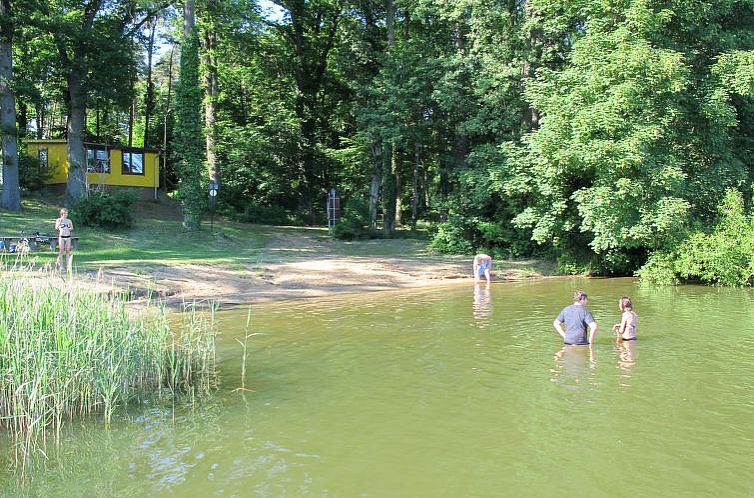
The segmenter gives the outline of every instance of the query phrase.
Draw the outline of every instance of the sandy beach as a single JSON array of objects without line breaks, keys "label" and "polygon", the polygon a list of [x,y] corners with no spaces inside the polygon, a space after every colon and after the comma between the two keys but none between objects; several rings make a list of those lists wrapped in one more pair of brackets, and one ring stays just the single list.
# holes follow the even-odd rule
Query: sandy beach
[{"label": "sandy beach", "polygon": [[[315,235],[308,237],[299,233],[289,235],[275,230],[265,249],[267,255],[281,254],[279,262],[270,257],[263,263],[250,261],[242,265],[213,264],[209,265],[177,263],[151,266],[147,269],[129,266],[113,266],[94,271],[79,271],[74,278],[76,284],[108,291],[129,292],[135,303],[145,300],[146,296],[164,300],[170,308],[180,308],[183,303],[213,302],[223,306],[227,306],[276,300],[322,297],[338,293],[358,293],[456,283],[469,285],[473,283],[471,258],[438,254],[411,254],[404,257],[344,256],[344,242]],[[544,276],[535,269],[537,261],[495,260],[492,273],[493,281],[540,278]],[[380,245],[380,240],[366,242]]]}]

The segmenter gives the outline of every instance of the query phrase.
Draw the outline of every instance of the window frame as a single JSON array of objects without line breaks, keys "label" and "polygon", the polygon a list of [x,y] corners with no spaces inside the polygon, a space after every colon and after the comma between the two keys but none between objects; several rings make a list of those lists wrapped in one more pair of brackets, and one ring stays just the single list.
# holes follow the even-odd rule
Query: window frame
[{"label": "window frame", "polygon": [[[103,174],[107,174],[111,173],[111,161],[108,147],[94,144],[85,144],[86,168],[87,173]],[[100,165],[96,163],[90,164],[89,151],[92,151],[92,157],[93,161],[101,161],[103,160],[97,157],[97,152],[102,152],[103,150],[105,154],[105,158],[104,162],[105,166],[102,171],[98,171],[97,166]]]},{"label": "window frame", "polygon": [[[39,167],[40,171],[49,171],[49,147],[39,147],[37,151],[37,156],[39,163]],[[43,158],[44,155],[44,160]]]},{"label": "window frame", "polygon": [[[135,176],[145,176],[145,163],[146,155],[144,149],[134,148],[121,148],[122,160],[122,164],[121,171],[122,175]],[[134,172],[133,163],[133,159],[134,155],[141,156],[141,172]]]}]

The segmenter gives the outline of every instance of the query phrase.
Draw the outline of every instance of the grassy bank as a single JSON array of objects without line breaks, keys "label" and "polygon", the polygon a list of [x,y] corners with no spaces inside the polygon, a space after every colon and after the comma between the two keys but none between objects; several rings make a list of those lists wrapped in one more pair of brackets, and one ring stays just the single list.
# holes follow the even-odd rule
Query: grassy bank
[{"label": "grassy bank", "polygon": [[16,463],[23,467],[35,456],[43,454],[49,439],[54,439],[65,422],[95,414],[108,423],[115,409],[135,400],[207,392],[212,389],[215,375],[214,330],[211,321],[195,313],[183,314],[183,324],[169,324],[165,313],[158,307],[153,307],[139,319],[129,315],[121,298],[68,285],[56,274],[26,270],[22,275],[5,267],[0,275],[0,419],[0,425],[16,448]]},{"label": "grassy bank", "polygon": [[[197,264],[214,264],[231,268],[235,265],[262,264],[311,255],[311,244],[325,246],[327,251],[344,256],[404,256],[426,254],[426,241],[419,237],[382,240],[345,242],[332,239],[325,228],[297,227],[275,227],[233,222],[216,216],[211,231],[208,217],[198,232],[187,232],[182,229],[179,211],[172,201],[141,201],[134,210],[134,225],[131,229],[110,231],[92,227],[75,226],[74,235],[80,238],[74,262],[79,269],[96,269],[100,267],[130,266],[147,268],[156,265]],[[54,234],[53,225],[60,207],[58,198],[36,196],[23,201],[24,210],[20,213],[2,212],[0,219],[0,234],[14,235],[35,233]],[[307,239],[306,247],[291,246],[269,250],[275,238],[281,235]],[[55,260],[56,255],[49,250],[33,251],[31,256],[38,266]]]},{"label": "grassy bank", "polygon": [[[148,275],[157,268],[194,264],[221,268],[239,273],[252,272],[267,265],[327,255],[333,257],[400,258],[430,260],[452,260],[457,257],[431,253],[427,246],[427,235],[421,233],[390,239],[342,241],[330,237],[326,229],[319,227],[277,227],[233,222],[216,216],[211,231],[209,218],[205,219],[199,232],[187,232],[181,228],[181,218],[175,202],[164,200],[159,202],[141,201],[134,210],[134,227],[121,231],[111,231],[77,225],[73,234],[81,238],[73,263],[81,272],[127,267],[136,273]],[[0,234],[16,235],[23,231],[28,234],[36,232],[54,234],[53,224],[58,215],[60,199],[38,196],[23,199],[24,211],[20,213],[3,212],[0,216]],[[554,269],[549,262],[529,261],[510,265],[540,274],[553,274]],[[55,262],[56,255],[48,250],[31,252],[31,260],[38,266]],[[499,271],[506,269],[506,261],[496,261],[495,269]]]}]

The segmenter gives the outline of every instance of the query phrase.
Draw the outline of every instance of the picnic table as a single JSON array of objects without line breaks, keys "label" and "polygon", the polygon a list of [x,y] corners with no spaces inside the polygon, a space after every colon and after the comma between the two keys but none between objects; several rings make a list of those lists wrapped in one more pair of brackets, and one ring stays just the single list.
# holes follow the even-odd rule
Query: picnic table
[{"label": "picnic table", "polygon": [[[2,247],[0,247],[0,252],[16,252],[16,248],[20,247],[25,243],[28,247],[30,251],[38,250],[44,245],[49,245],[51,251],[57,250],[58,240],[59,236],[35,233],[27,235],[23,234],[15,236],[0,235],[0,240]],[[78,237],[71,237],[71,247],[73,250],[77,249]]]}]

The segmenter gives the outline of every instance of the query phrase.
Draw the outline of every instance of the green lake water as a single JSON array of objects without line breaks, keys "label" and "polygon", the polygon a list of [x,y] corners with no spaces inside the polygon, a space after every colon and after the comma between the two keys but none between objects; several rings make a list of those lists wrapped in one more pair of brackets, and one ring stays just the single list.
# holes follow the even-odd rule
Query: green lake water
[{"label": "green lake water", "polygon": [[[236,339],[243,337],[247,308],[220,312],[219,365],[222,387],[213,397],[188,407],[147,406],[117,418],[109,429],[92,420],[66,429],[60,448],[25,486],[23,493],[35,496],[443,497],[548,496],[754,496],[754,296],[751,291],[690,286],[665,288],[639,286],[631,279],[556,279],[517,283],[494,283],[489,291],[467,284],[255,305],[248,353],[247,392],[239,391],[242,351]],[[589,305],[601,328],[592,355],[587,347],[564,348],[551,323],[576,288],[589,292]],[[638,317],[637,343],[616,344],[610,327],[620,319],[616,301],[623,293],[633,297]],[[0,475],[0,487],[6,495],[19,494],[15,477],[8,471]]]}]

